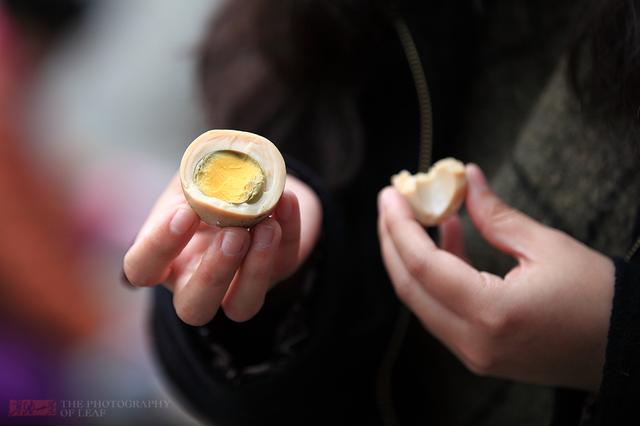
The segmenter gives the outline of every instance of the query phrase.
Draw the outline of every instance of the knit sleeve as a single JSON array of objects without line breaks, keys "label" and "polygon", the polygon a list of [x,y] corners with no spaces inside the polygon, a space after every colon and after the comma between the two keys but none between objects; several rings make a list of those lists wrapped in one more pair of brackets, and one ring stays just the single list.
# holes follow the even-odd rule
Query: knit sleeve
[{"label": "knit sleeve", "polygon": [[600,391],[594,403],[592,413],[587,413],[591,419],[584,423],[591,425],[637,425],[639,420],[637,409],[640,402],[640,263],[628,263],[618,258],[614,259],[616,268],[615,289],[606,353],[606,358]]}]

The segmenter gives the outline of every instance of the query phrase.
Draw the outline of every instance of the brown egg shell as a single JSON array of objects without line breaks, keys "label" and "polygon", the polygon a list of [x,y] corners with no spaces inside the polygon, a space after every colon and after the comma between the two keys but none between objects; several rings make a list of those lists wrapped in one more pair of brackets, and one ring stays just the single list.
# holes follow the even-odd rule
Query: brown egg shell
[{"label": "brown egg shell", "polygon": [[[436,226],[457,212],[465,199],[467,186],[464,164],[452,158],[445,158],[435,163],[427,173],[419,173],[413,176],[408,171],[403,171],[392,177],[391,181],[393,185],[408,201],[417,220],[424,226]],[[426,200],[420,194],[426,187],[434,185],[437,179],[450,179],[453,183],[453,189],[444,209],[440,208],[437,212],[433,211],[433,205],[425,205]]]},{"label": "brown egg shell", "polygon": [[[211,130],[204,133],[194,140],[185,151],[181,162],[179,174],[184,195],[188,203],[204,222],[212,226],[225,227],[229,226],[242,227],[250,227],[262,221],[272,213],[283,192],[286,176],[286,168],[283,157],[273,143],[261,136],[252,133],[233,130]],[[203,194],[193,181],[193,174],[198,161],[209,153],[224,150],[230,150],[247,154],[259,164],[265,174],[266,186],[259,200],[255,203],[232,204]]]}]

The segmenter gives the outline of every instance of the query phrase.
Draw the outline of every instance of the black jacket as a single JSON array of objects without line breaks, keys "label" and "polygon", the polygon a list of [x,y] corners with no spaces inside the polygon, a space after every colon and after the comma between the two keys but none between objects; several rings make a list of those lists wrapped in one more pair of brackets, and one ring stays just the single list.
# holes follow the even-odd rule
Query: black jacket
[{"label": "black jacket", "polygon": [[[400,44],[390,25],[371,56],[371,71],[362,76],[362,89],[350,95],[348,108],[363,125],[345,132],[360,139],[359,167],[346,185],[331,185],[313,159],[299,146],[285,150],[289,171],[307,182],[320,196],[324,214],[322,238],[307,264],[296,275],[269,293],[264,308],[254,319],[242,324],[233,323],[221,312],[206,327],[188,327],[176,317],[169,292],[161,288],[155,289],[152,328],[157,357],[185,404],[206,421],[221,425],[408,424],[460,425],[465,424],[539,424],[550,419],[552,408],[548,389],[526,388],[525,409],[507,395],[515,388],[508,382],[474,377],[414,320],[398,302],[381,261],[376,231],[376,196],[391,175],[404,168],[414,168],[417,160],[419,119],[414,84]],[[435,129],[434,159],[452,154],[464,160],[474,159],[474,148],[459,142],[468,82],[479,77],[473,61],[492,63],[492,49],[478,50],[488,55],[473,55],[470,51],[478,20],[471,20],[468,7],[428,8],[413,6],[401,10],[418,43],[432,93]],[[596,403],[587,406],[595,424],[613,424],[609,419],[622,416],[629,407],[639,380],[633,373],[633,361],[637,363],[639,315],[638,296],[639,268],[618,261],[615,302],[602,391]],[[340,135],[340,119],[332,126],[316,118],[335,107],[322,94],[312,93],[303,97],[316,106],[302,105],[297,124],[284,131],[272,122],[240,127],[264,134],[275,141],[303,140],[310,134]],[[577,405],[569,407],[570,417],[578,422],[583,408],[581,394]],[[542,74],[550,75],[554,61],[546,60]],[[563,414],[568,403],[555,409]],[[494,421],[499,410],[502,423]]]}]

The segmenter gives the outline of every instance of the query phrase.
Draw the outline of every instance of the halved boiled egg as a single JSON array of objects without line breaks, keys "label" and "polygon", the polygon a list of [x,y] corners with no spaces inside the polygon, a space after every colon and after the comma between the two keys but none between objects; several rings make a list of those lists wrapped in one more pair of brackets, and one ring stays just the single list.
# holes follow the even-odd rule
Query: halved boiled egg
[{"label": "halved boiled egg", "polygon": [[264,137],[251,133],[233,130],[211,130],[202,134],[191,143],[183,155],[179,172],[183,191],[186,199],[195,212],[208,224],[222,227],[231,226],[250,227],[267,217],[274,209],[284,190],[286,171],[284,159],[274,144]]},{"label": "halved boiled egg", "polygon": [[437,225],[456,212],[460,207],[465,197],[467,184],[464,163],[452,158],[446,158],[437,162],[429,169],[428,173],[418,173],[412,176],[406,169],[391,177],[391,181],[393,185],[408,201],[417,220],[424,226],[430,226]]}]

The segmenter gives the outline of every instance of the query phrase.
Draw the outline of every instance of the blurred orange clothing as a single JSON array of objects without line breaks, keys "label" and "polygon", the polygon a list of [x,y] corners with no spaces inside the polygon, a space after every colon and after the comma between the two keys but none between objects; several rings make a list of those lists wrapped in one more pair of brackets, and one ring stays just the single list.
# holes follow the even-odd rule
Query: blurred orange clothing
[{"label": "blurred orange clothing", "polygon": [[16,321],[22,326],[51,338],[56,342],[74,340],[87,334],[95,327],[97,318],[97,307],[90,299],[85,285],[92,277],[81,277],[78,258],[79,248],[73,237],[73,228],[68,214],[64,209],[65,202],[46,176],[41,175],[37,166],[30,163],[20,148],[20,142],[7,131],[5,124],[0,122],[0,307],[3,313],[11,322]]},{"label": "blurred orange clothing", "polygon": [[87,335],[95,328],[98,318],[97,302],[91,300],[86,284],[92,277],[82,276],[79,258],[80,249],[74,237],[73,224],[65,205],[64,193],[28,153],[21,127],[20,102],[28,66],[22,46],[12,34],[5,15],[0,23],[0,58],[0,320],[9,322],[9,326],[35,333],[38,338],[44,337],[54,344],[68,343]]}]

